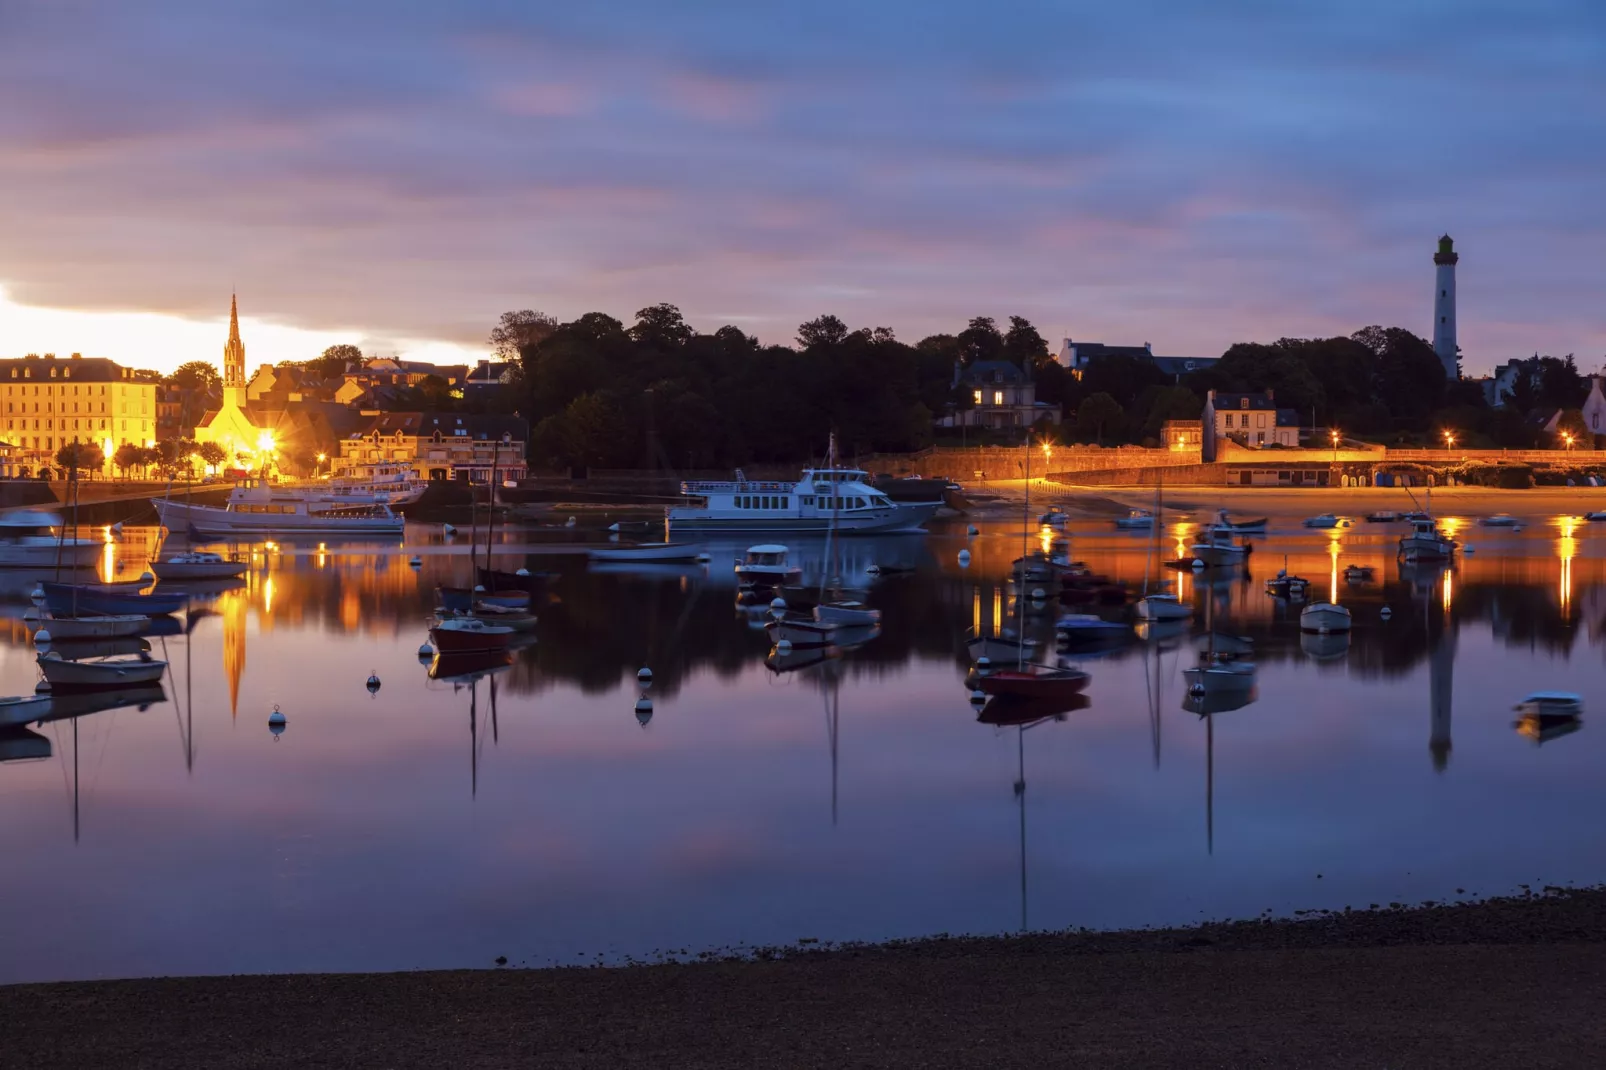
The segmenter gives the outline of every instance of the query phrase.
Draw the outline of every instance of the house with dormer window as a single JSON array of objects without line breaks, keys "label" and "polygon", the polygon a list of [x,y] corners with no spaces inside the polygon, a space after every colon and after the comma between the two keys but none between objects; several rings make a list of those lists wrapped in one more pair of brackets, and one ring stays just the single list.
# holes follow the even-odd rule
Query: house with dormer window
[{"label": "house with dormer window", "polygon": [[1036,401],[1035,385],[1029,372],[1008,361],[975,361],[968,367],[955,366],[953,387],[970,395],[970,406],[958,408],[939,422],[946,427],[976,427],[992,429],[1028,428],[1043,420],[1058,424],[1062,417],[1060,406]]}]

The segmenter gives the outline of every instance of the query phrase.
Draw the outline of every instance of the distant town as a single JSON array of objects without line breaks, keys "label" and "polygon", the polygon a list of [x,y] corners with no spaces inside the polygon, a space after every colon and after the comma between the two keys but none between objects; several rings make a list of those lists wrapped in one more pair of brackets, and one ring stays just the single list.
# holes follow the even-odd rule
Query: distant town
[{"label": "distant town", "polygon": [[[1447,235],[1436,246],[1432,339],[1400,327],[1364,326],[1348,336],[1237,343],[1220,356],[1156,355],[1151,346],[1062,339],[1054,347],[1027,318],[972,317],[959,331],[905,343],[887,326],[853,328],[832,314],[799,325],[795,346],[764,345],[734,326],[698,334],[669,303],[644,307],[630,325],[598,311],[564,323],[530,310],[505,313],[489,334],[490,357],[470,365],[443,366],[363,354],[356,345],[335,345],[306,361],[249,367],[235,299],[219,366],[194,360],[165,376],[102,357],[45,353],[0,361],[6,417],[0,464],[7,478],[192,478],[264,474],[282,478],[367,478],[389,470],[421,480],[518,480],[532,474],[574,476],[625,469],[672,473],[798,462],[820,454],[832,434],[850,456],[893,457],[1027,445],[1043,446],[1049,469],[1087,447],[1074,469],[1094,481],[1129,482],[1132,469],[1200,464],[1199,482],[1330,484],[1462,477],[1495,485],[1527,485],[1501,468],[1534,467],[1533,451],[1561,451],[1538,466],[1563,471],[1584,463],[1606,433],[1606,401],[1598,374],[1585,374],[1573,353],[1510,359],[1482,378],[1463,377],[1456,329],[1454,244]],[[956,477],[1004,478],[1010,474],[955,453]]]}]

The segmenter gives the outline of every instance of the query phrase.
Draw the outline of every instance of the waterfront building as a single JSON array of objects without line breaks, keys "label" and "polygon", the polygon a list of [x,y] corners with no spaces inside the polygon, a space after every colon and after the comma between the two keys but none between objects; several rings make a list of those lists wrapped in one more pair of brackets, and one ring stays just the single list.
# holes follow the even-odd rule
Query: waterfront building
[{"label": "waterfront building", "polygon": [[953,387],[969,392],[972,407],[957,410],[942,419],[941,424],[947,427],[978,427],[991,429],[1028,428],[1043,420],[1056,424],[1062,420],[1060,406],[1036,401],[1035,384],[1029,372],[1009,361],[974,361],[967,369],[955,364]]},{"label": "waterfront building", "polygon": [[1436,267],[1436,286],[1434,308],[1433,348],[1443,366],[1446,379],[1459,379],[1459,353],[1456,330],[1456,267],[1459,258],[1453,247],[1453,240],[1446,234],[1440,237],[1434,260]]},{"label": "waterfront building", "polygon": [[1581,410],[1585,429],[1592,435],[1606,434],[1606,397],[1602,391],[1602,375],[1590,376],[1590,392]]},{"label": "waterfront building", "polygon": [[1295,447],[1299,445],[1298,416],[1294,409],[1276,407],[1273,391],[1255,392],[1233,392],[1210,390],[1206,405],[1206,419],[1216,439],[1230,439],[1244,446],[1261,447],[1272,446]]},{"label": "waterfront building", "polygon": [[156,442],[158,375],[124,367],[107,358],[86,358],[76,354],[64,359],[51,355],[0,360],[0,404],[4,404],[4,441],[12,447],[5,459],[7,474],[25,477],[56,470],[56,454],[61,447],[75,441],[98,445],[109,460],[124,443],[150,447]]},{"label": "waterfront building", "polygon": [[350,478],[367,478],[376,467],[409,467],[414,478],[432,481],[470,479],[476,482],[490,481],[494,462],[497,480],[518,480],[527,474],[526,451],[529,433],[528,423],[518,416],[458,413],[365,411],[366,424],[340,440],[335,475]]},{"label": "waterfront building", "polygon": [[239,330],[236,295],[231,295],[229,334],[224,349],[222,394],[219,408],[207,412],[195,429],[194,440],[198,443],[214,442],[229,456],[224,465],[243,469],[258,468],[275,452],[277,446],[271,426],[257,423],[248,411],[248,385],[245,373],[245,349]]}]

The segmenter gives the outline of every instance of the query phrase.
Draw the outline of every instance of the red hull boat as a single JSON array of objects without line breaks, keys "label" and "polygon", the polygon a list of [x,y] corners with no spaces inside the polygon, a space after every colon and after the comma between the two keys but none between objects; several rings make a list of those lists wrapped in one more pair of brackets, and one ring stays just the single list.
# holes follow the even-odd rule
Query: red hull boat
[{"label": "red hull boat", "polygon": [[471,618],[457,618],[441,622],[430,628],[430,636],[439,654],[469,654],[505,651],[514,632],[510,627],[485,624],[482,620]]},{"label": "red hull boat", "polygon": [[1027,666],[1022,668],[998,670],[980,678],[977,683],[979,689],[992,696],[1009,696],[1026,699],[1052,699],[1077,695],[1088,686],[1090,675],[1080,670]]}]

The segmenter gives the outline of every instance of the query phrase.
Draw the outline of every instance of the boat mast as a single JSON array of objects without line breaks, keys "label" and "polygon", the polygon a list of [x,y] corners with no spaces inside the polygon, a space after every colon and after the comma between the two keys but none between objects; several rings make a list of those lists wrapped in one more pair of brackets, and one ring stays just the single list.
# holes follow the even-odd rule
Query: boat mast
[{"label": "boat mast", "polygon": [[1017,798],[1019,813],[1021,917],[1021,931],[1025,932],[1028,927],[1028,917],[1026,851],[1026,819],[1025,802],[1026,782],[1024,774],[1024,732],[1027,726],[1023,725],[1018,728],[1018,778],[1014,785],[1014,793]]},{"label": "boat mast", "polygon": [[494,535],[494,501],[496,493],[496,481],[501,441],[500,437],[495,441],[488,493],[487,516],[487,536],[485,562],[485,578],[491,582],[487,585],[491,590],[495,590],[495,584],[491,572],[491,548]]}]

